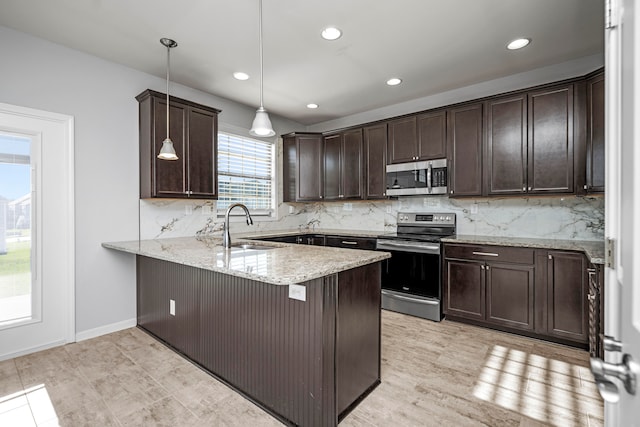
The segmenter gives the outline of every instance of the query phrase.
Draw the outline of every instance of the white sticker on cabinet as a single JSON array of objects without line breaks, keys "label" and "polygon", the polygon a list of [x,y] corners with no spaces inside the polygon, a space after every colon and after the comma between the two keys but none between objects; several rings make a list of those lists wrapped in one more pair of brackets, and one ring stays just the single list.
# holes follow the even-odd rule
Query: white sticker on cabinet
[{"label": "white sticker on cabinet", "polygon": [[302,301],[306,301],[306,287],[302,285],[289,285],[289,298],[298,300]]},{"label": "white sticker on cabinet", "polygon": [[175,316],[175,300],[171,299],[170,300],[170,306],[169,310],[170,312],[169,314],[173,316]]}]

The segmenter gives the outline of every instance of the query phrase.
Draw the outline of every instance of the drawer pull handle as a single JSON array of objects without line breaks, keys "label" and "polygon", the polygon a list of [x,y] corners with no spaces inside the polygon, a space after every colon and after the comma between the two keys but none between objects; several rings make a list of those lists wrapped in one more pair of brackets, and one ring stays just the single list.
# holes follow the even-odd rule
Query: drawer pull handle
[{"label": "drawer pull handle", "polygon": [[481,252],[477,252],[475,251],[471,253],[474,255],[484,256],[488,256],[497,257],[500,255],[496,253]]},{"label": "drawer pull handle", "polygon": [[359,242],[351,241],[341,241],[342,244],[353,245],[357,245],[358,243]]}]

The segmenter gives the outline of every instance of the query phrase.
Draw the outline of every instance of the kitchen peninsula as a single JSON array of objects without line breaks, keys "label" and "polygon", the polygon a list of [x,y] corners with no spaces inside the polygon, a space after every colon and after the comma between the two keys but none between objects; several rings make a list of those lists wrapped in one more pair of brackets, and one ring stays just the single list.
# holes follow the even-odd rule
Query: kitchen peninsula
[{"label": "kitchen peninsula", "polygon": [[239,240],[229,249],[223,249],[221,238],[176,238],[110,243],[103,243],[104,247],[137,255],[137,315],[138,325],[241,392],[285,423],[299,425],[335,425],[363,398],[380,383],[380,262],[390,256],[381,252]]}]

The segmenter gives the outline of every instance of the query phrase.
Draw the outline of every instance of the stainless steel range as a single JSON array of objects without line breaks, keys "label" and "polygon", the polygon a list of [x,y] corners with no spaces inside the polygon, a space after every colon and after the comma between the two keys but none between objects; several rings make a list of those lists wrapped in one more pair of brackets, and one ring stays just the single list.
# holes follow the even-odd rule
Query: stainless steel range
[{"label": "stainless steel range", "polygon": [[392,257],[384,261],[382,275],[382,308],[437,321],[442,320],[441,242],[441,238],[456,234],[456,213],[431,213],[399,212],[397,219],[397,233],[377,236],[377,249],[392,252]]}]

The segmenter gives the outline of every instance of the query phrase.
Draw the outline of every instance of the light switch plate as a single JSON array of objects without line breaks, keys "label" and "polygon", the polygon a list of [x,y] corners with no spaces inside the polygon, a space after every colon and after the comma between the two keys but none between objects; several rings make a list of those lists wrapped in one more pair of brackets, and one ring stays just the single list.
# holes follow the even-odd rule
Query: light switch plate
[{"label": "light switch plate", "polygon": [[470,209],[471,214],[477,214],[478,212],[478,204],[476,203],[472,203]]},{"label": "light switch plate", "polygon": [[289,206],[289,214],[294,214],[295,212],[295,207],[290,205]]},{"label": "light switch plate", "polygon": [[185,215],[190,216],[188,215],[192,215],[193,211],[193,206],[191,205],[186,205],[185,208]]},{"label": "light switch plate", "polygon": [[306,301],[306,287],[302,285],[289,285],[289,297],[290,299],[294,299],[302,301]]},{"label": "light switch plate", "polygon": [[206,216],[210,216],[212,213],[212,206],[207,204],[202,206],[202,215]]},{"label": "light switch plate", "polygon": [[175,300],[170,299],[170,315],[175,316]]}]

